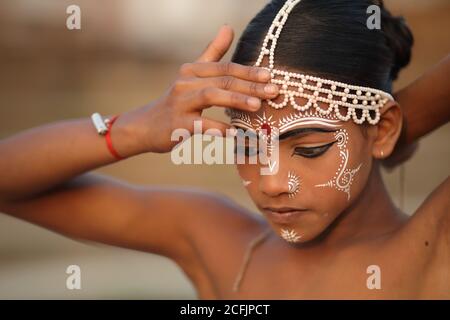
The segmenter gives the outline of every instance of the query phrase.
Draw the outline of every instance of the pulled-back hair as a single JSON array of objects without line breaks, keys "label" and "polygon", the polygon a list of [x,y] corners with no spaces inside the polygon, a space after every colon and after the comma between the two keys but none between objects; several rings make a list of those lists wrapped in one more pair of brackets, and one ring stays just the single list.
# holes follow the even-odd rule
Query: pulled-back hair
[{"label": "pulled-back hair", "polygon": [[[275,67],[285,67],[314,75],[352,84],[371,87],[390,92],[392,88],[392,81],[396,79],[400,70],[409,63],[411,56],[411,48],[413,44],[413,37],[403,18],[392,16],[384,6],[382,1],[366,0],[302,0],[291,12],[278,41],[275,53]],[[256,62],[265,36],[274,18],[284,4],[286,0],[272,0],[253,18],[241,36],[231,61],[250,66]],[[381,29],[368,29],[367,24],[368,15],[367,8],[374,4],[379,6],[381,11]]]}]

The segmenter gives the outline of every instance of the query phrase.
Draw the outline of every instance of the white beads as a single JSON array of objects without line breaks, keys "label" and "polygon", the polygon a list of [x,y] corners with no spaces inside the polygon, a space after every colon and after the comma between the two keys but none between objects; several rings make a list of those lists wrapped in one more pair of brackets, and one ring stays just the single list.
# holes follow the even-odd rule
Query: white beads
[{"label": "white beads", "polygon": [[[328,116],[334,112],[336,118],[343,121],[348,121],[351,117],[355,123],[360,124],[367,120],[371,124],[377,124],[380,118],[380,108],[389,100],[394,100],[391,95],[383,91],[367,87],[362,87],[303,74],[274,69],[275,63],[275,49],[282,30],[288,18],[289,14],[292,10],[301,0],[287,0],[284,5],[278,13],[269,29],[268,33],[264,39],[260,54],[254,66],[260,66],[265,56],[269,55],[269,63],[268,70],[271,72],[272,78],[271,82],[281,86],[280,95],[285,97],[281,103],[276,103],[271,100],[267,100],[268,104],[275,109],[280,109],[290,104],[297,110],[304,112],[313,107],[318,112],[323,115]],[[305,105],[299,105],[296,100],[297,97],[306,99]],[[346,116],[340,113],[340,106],[347,109]],[[329,105],[327,109],[323,109],[319,106],[319,102]],[[356,109],[361,110],[361,117],[357,118]],[[375,114],[374,118],[371,117],[371,112]]]}]

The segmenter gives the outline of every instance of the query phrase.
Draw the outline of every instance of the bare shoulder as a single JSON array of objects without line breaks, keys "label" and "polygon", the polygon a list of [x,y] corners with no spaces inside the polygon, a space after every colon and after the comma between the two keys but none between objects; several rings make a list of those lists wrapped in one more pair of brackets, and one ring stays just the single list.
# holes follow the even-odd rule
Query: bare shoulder
[{"label": "bare shoulder", "polygon": [[[227,196],[223,194],[202,189],[192,188],[187,189],[179,189],[172,193],[173,199],[180,203],[179,209],[183,209],[183,222],[186,235],[192,242],[201,241],[206,237],[213,239],[224,235],[228,237],[241,234],[244,230],[249,232],[260,230],[264,225],[264,219],[259,215],[246,208]],[[180,202],[180,195],[182,198]]]},{"label": "bare shoulder", "polygon": [[450,239],[450,177],[447,177],[425,200],[412,217],[409,226],[413,231],[421,231],[421,234],[425,234],[429,237],[433,239],[442,241]]},{"label": "bare shoulder", "polygon": [[242,206],[223,194],[197,189],[190,189],[187,193],[183,192],[185,196],[189,194],[189,209],[184,210],[185,216],[183,220],[184,225],[183,229],[189,241],[192,253],[187,261],[176,261],[193,283],[200,296],[218,296],[217,286],[221,286],[216,279],[220,279],[223,284],[227,285],[232,282],[244,254],[246,246],[257,234],[266,228],[267,223],[261,216]]},{"label": "bare shoulder", "polygon": [[402,243],[406,244],[404,253],[399,254],[406,254],[412,258],[416,267],[416,272],[420,274],[420,279],[422,283],[421,290],[423,297],[445,298],[449,298],[450,286],[450,179],[448,176],[426,199],[402,229],[400,233],[403,239]]},{"label": "bare shoulder", "polygon": [[191,212],[191,217],[187,220],[188,225],[186,226],[189,233],[189,237],[194,247],[202,253],[210,252],[227,251],[222,246],[232,247],[235,244],[239,246],[246,243],[256,235],[267,227],[267,223],[264,218],[241,205],[224,195],[216,193],[206,192],[203,195],[196,212]]}]

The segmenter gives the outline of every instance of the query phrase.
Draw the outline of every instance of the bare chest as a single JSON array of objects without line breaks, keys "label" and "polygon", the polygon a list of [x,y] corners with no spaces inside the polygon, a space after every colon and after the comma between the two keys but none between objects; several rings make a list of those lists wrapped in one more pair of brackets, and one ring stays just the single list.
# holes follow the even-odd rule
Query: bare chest
[{"label": "bare chest", "polygon": [[[249,258],[245,267],[245,250],[229,250],[234,246],[229,246],[228,249],[215,251],[204,260],[208,275],[203,281],[197,284],[199,298],[204,299],[401,299],[416,298],[420,296],[424,281],[424,257],[422,253],[417,251],[402,250],[397,246],[387,245],[373,246],[375,245],[360,246],[334,253],[308,252],[293,255],[289,250],[284,251],[277,247],[272,247],[268,244],[255,250]],[[242,270],[243,270],[237,291],[236,283]]]}]

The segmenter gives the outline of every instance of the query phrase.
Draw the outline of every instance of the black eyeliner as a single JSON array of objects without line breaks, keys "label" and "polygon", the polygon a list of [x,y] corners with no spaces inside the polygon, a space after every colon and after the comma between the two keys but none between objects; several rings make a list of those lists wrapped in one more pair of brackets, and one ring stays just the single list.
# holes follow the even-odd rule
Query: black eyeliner
[{"label": "black eyeliner", "polygon": [[[334,141],[324,145],[312,147],[298,147],[294,148],[294,150],[291,156],[298,155],[307,158],[314,158],[319,156],[323,154],[333,145],[338,141],[336,140]],[[296,153],[296,149],[298,149],[299,148],[305,150],[310,150],[319,149],[324,149],[324,151],[316,155],[310,156],[300,154]]]}]

